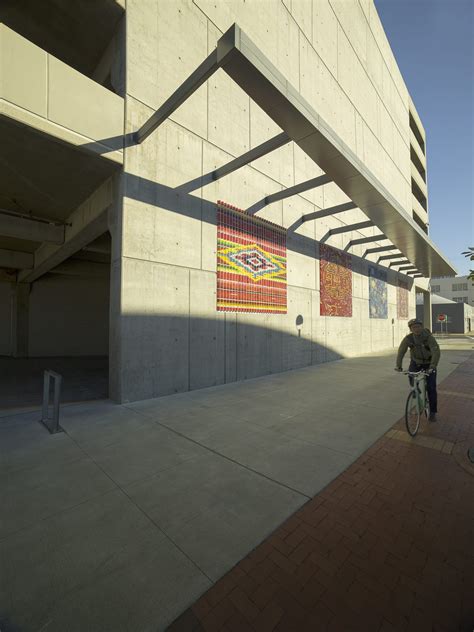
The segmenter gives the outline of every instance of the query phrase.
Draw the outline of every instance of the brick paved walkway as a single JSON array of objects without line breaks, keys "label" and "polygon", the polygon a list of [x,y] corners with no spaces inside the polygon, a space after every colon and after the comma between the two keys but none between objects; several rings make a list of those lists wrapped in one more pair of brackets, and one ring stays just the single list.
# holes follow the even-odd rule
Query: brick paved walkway
[{"label": "brick paved walkway", "polygon": [[474,445],[474,354],[439,385],[439,423],[422,425],[418,438],[407,440],[401,421],[328,486],[283,524],[266,540],[219,581],[168,628],[169,632],[324,631],[443,632],[474,631],[474,471],[467,458],[467,448]]}]

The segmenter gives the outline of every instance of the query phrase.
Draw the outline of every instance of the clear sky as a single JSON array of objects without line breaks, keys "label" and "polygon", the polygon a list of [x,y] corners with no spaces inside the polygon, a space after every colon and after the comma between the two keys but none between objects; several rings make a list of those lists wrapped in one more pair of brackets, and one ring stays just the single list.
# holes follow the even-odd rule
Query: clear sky
[{"label": "clear sky", "polygon": [[427,141],[430,237],[456,268],[461,276],[468,273],[469,263],[460,253],[474,244],[474,214],[473,195],[474,103],[473,94],[474,72],[474,0],[375,0],[376,7],[402,74],[425,128]]}]

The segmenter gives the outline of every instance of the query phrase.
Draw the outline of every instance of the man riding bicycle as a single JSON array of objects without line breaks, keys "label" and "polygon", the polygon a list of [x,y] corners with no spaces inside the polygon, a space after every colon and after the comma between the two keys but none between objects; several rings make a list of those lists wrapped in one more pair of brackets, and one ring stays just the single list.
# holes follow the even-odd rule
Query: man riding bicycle
[{"label": "man riding bicycle", "polygon": [[409,347],[410,350],[411,360],[408,371],[415,372],[423,370],[427,371],[427,390],[430,407],[430,421],[435,422],[437,409],[436,371],[440,356],[440,349],[438,344],[429,329],[424,328],[422,322],[416,318],[408,321],[408,326],[411,332],[401,342],[398,351],[395,370],[402,371],[402,361]]}]

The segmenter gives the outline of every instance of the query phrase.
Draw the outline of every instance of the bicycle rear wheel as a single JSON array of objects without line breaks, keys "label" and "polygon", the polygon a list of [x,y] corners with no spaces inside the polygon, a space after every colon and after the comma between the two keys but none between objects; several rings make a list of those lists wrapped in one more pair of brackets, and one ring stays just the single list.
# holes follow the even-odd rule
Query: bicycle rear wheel
[{"label": "bicycle rear wheel", "polygon": [[420,421],[420,414],[417,399],[415,392],[410,392],[407,399],[405,413],[405,417],[406,427],[408,432],[411,436],[415,436],[418,432]]}]

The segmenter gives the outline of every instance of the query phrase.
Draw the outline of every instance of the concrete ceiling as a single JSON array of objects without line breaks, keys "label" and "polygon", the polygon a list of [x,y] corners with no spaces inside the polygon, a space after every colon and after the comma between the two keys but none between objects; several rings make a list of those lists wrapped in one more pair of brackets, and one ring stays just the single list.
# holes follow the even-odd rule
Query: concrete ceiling
[{"label": "concrete ceiling", "polygon": [[29,128],[0,117],[0,200],[0,208],[22,213],[29,213],[37,217],[61,221],[66,219],[75,208],[80,204],[106,179],[119,167],[104,159],[59,142]]},{"label": "concrete ceiling", "polygon": [[91,76],[115,31],[118,22],[123,14],[123,10],[115,0],[1,0],[0,5],[0,20],[16,32],[82,73]]}]

